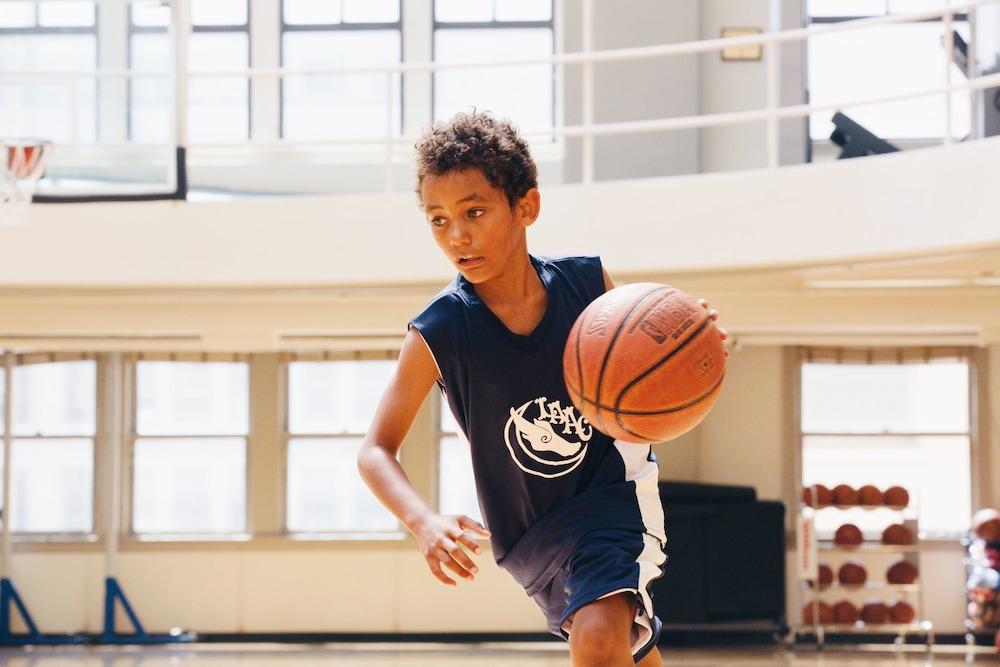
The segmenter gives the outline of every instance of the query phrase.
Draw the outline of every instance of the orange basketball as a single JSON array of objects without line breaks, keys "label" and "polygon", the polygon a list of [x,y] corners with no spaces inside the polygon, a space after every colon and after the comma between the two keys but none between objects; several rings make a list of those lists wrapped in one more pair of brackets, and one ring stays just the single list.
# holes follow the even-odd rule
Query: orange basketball
[{"label": "orange basketball", "polygon": [[635,283],[610,290],[592,302],[581,314],[571,330],[564,351],[563,362],[564,378],[574,405],[600,431],[619,440],[638,443],[663,441],[678,437],[700,423],[714,403],[720,391],[725,371],[725,353],[720,332],[708,315],[708,311],[685,293],[670,286],[652,283]]}]

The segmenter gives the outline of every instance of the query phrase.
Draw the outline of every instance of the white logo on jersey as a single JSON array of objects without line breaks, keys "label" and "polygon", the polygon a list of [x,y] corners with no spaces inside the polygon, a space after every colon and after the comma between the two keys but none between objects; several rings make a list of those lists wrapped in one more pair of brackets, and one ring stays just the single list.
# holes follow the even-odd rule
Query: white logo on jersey
[{"label": "white logo on jersey", "polygon": [[543,396],[510,409],[510,417],[505,425],[504,438],[508,449],[516,465],[526,473],[546,478],[563,476],[573,471],[583,460],[587,451],[587,444],[593,435],[593,428],[582,415],[577,415],[574,406],[562,407],[559,401],[550,402]]}]

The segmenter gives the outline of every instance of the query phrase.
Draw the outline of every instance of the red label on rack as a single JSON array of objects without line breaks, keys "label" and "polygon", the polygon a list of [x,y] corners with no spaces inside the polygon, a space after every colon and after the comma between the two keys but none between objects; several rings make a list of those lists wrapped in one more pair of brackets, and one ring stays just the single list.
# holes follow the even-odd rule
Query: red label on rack
[{"label": "red label on rack", "polygon": [[807,509],[800,514],[796,533],[799,580],[816,580],[818,576],[818,546],[815,536],[815,530],[812,511]]}]

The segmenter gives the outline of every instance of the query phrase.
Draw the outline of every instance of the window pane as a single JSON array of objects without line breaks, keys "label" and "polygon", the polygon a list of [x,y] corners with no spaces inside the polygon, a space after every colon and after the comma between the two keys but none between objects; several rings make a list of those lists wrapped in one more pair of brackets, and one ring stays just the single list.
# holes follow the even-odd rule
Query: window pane
[{"label": "window pane", "polygon": [[53,440],[37,439],[14,440],[12,451],[12,501],[14,510],[11,526],[13,531],[36,532],[91,532],[93,525],[93,441],[89,439],[60,439]]},{"label": "window pane", "polygon": [[95,22],[95,5],[91,2],[83,2],[76,0],[44,0],[38,4],[39,25],[49,27],[80,27],[93,26]]},{"label": "window pane", "polygon": [[[803,481],[806,485],[818,483],[831,487],[843,483],[857,487],[866,484],[873,484],[883,490],[888,486],[901,485],[910,492],[910,505],[918,512],[921,532],[959,534],[967,530],[971,512],[970,445],[968,436],[943,436],[929,437],[907,436],[804,436],[803,441]],[[817,513],[817,531],[828,536],[842,523],[849,521],[870,532],[865,538],[878,540],[882,529],[888,524],[887,517],[899,517],[898,512],[856,510],[845,512],[822,510]]]},{"label": "window pane", "polygon": [[[381,73],[326,76],[287,75],[283,83],[283,137],[294,140],[353,138],[383,138],[387,130],[386,107],[388,94],[386,75]],[[400,62],[400,33],[396,30],[386,31],[293,32],[283,35],[284,63],[287,68],[308,68],[392,65]],[[401,122],[401,89],[399,75],[394,74],[393,133],[399,134]]]},{"label": "window pane", "polygon": [[133,24],[137,26],[168,26],[170,22],[170,6],[162,5],[158,0],[146,1],[140,0],[131,5],[131,15]]},{"label": "window pane", "polygon": [[0,12],[0,27],[22,28],[27,27],[33,27],[35,23],[34,7],[32,2],[24,1],[13,1],[7,2],[3,5],[3,12]]},{"label": "window pane", "polygon": [[248,80],[244,77],[196,77],[195,72],[216,69],[235,69],[247,67],[249,62],[248,48],[249,38],[247,33],[191,33],[189,41],[189,65],[192,75],[189,85],[188,113],[189,123],[189,137],[192,142],[210,143],[247,141],[249,134],[249,91]]},{"label": "window pane", "polygon": [[288,530],[294,532],[375,532],[400,530],[396,517],[383,507],[357,473],[356,460],[362,438],[353,439],[291,439],[288,446],[288,499],[287,522]]},{"label": "window pane", "polygon": [[457,434],[460,430],[456,420],[446,400],[441,396],[440,403],[440,430],[444,433],[453,433]]},{"label": "window pane", "polygon": [[[943,26],[939,23],[911,23],[869,29],[840,32],[813,37],[808,42],[808,78],[811,103],[818,105],[845,104],[844,113],[881,138],[936,138],[944,135],[944,102],[941,96],[926,97],[894,103],[860,107],[846,106],[850,101],[919,91],[945,85],[942,44]],[[970,98],[969,93],[955,93],[953,97],[952,118],[954,135],[960,137],[969,134]],[[834,127],[830,121],[832,111],[812,114],[810,125],[812,139],[828,138]],[[957,66],[952,65],[952,82],[959,82],[964,78]],[[968,38],[968,24],[956,21],[955,29]]]},{"label": "window pane", "polygon": [[808,0],[808,12],[810,16],[867,16],[884,14],[886,10],[886,0]]},{"label": "window pane", "polygon": [[802,431],[808,433],[837,432],[915,432],[920,433],[967,432],[969,427],[968,384],[968,366],[964,363],[936,363],[932,364],[879,365],[837,364],[802,364]]},{"label": "window pane", "polygon": [[550,0],[496,0],[495,17],[497,21],[546,21],[552,19],[552,4]]},{"label": "window pane", "polygon": [[[468,111],[474,106],[480,110],[489,110],[498,117],[511,119],[522,132],[537,132],[551,129],[553,122],[553,69],[550,64],[498,67],[485,69],[460,69],[438,71],[434,76],[435,120],[443,120],[460,111]],[[445,63],[485,61],[511,59],[510,44],[517,44],[516,57],[552,56],[553,48],[551,28],[539,29],[510,29],[440,30],[435,32],[435,52],[437,61]]]},{"label": "window pane", "polygon": [[[129,122],[131,139],[138,143],[166,143],[172,135],[171,122],[171,85],[169,77],[157,76],[133,77],[130,82],[130,107]],[[130,56],[133,69],[140,72],[160,73],[169,71],[170,67],[172,47],[167,35],[163,33],[142,33],[132,35]]]},{"label": "window pane", "polygon": [[91,435],[95,434],[96,410],[96,365],[94,361],[80,361],[31,364],[15,367],[13,381],[13,434],[20,436]]},{"label": "window pane", "polygon": [[435,19],[440,22],[492,21],[493,17],[493,0],[435,0]]},{"label": "window pane", "polygon": [[400,0],[343,0],[343,21],[356,23],[365,22],[397,22],[400,18]]},{"label": "window pane", "polygon": [[230,362],[150,362],[140,361],[137,365],[137,432],[142,435],[234,435],[247,433],[249,420],[249,372],[247,364]]},{"label": "window pane", "polygon": [[[0,135],[21,136],[41,136],[59,143],[68,143],[75,139],[81,142],[93,142],[96,138],[96,81],[83,76],[72,81],[51,79],[46,77],[30,77],[5,81],[0,99]],[[79,70],[96,67],[96,38],[91,34],[23,34],[0,36],[0,61],[5,69]]]},{"label": "window pane", "polygon": [[289,364],[288,400],[289,408],[289,432],[299,434],[363,434],[368,430],[379,399],[395,368],[396,361],[364,361],[294,362]]},{"label": "window pane", "polygon": [[192,0],[191,7],[191,17],[193,25],[246,25],[248,21],[247,10],[247,0]]},{"label": "window pane", "polygon": [[337,0],[328,0],[320,3],[313,0],[283,0],[283,8],[284,22],[291,25],[300,24],[337,24],[341,22],[341,2]]},{"label": "window pane", "polygon": [[133,528],[136,533],[231,533],[245,531],[246,495],[246,444],[243,438],[213,438],[209,439],[138,439],[135,444],[134,461]]},{"label": "window pane", "polygon": [[439,476],[440,512],[444,514],[465,514],[482,523],[483,521],[478,503],[469,447],[464,440],[458,437],[443,437],[441,441]]},{"label": "window pane", "polygon": [[943,9],[945,5],[949,4],[949,0],[888,0],[888,6],[889,12],[898,14],[901,13],[912,13],[932,10]]}]

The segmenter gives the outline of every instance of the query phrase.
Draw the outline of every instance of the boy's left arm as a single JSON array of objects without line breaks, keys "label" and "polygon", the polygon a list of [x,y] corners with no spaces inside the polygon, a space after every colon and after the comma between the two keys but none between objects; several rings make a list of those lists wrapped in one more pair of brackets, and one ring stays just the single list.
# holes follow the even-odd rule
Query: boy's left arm
[{"label": "boy's left arm", "polygon": [[[614,289],[615,285],[613,281],[605,268],[602,267],[605,289],[607,291]],[[723,328],[719,326],[719,330],[722,340],[725,341],[728,337],[728,332]],[[718,320],[718,311],[711,309],[709,312],[709,317],[713,320]],[[698,299],[698,303],[707,309],[708,309],[708,302],[704,299]],[[727,349],[724,356],[729,357],[729,351]]]}]

